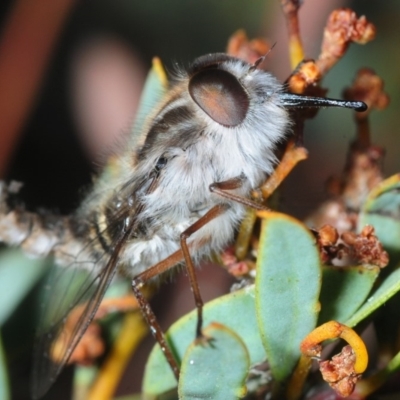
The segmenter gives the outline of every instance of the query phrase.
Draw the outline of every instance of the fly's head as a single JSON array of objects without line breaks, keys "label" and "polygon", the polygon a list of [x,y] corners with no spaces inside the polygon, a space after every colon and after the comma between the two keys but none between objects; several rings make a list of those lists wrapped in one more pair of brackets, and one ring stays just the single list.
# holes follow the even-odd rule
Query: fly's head
[{"label": "fly's head", "polygon": [[215,128],[222,127],[234,130],[254,141],[263,141],[260,137],[266,135],[272,143],[279,141],[285,134],[290,123],[287,109],[303,107],[314,108],[333,106],[349,108],[364,112],[367,106],[363,103],[297,95],[285,92],[283,86],[270,74],[257,67],[264,58],[260,58],[254,65],[222,53],[204,55],[195,60],[188,72],[189,76],[188,91],[193,101],[197,104],[199,111]]},{"label": "fly's head", "polygon": [[[191,97],[198,107],[198,114],[203,116],[214,129],[229,130],[234,132],[239,136],[255,141],[268,139],[270,145],[280,140],[285,134],[290,123],[287,110],[280,102],[280,95],[282,91],[282,85],[270,74],[257,68],[257,64],[252,65],[242,60],[220,53],[203,56],[195,60],[188,72],[189,76],[188,90]],[[228,131],[227,135],[232,134]]]}]

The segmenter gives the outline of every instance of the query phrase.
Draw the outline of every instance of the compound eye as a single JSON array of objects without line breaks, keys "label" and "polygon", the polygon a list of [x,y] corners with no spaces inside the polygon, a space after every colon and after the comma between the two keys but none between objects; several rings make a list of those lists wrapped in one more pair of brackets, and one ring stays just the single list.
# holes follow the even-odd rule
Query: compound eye
[{"label": "compound eye", "polygon": [[227,127],[233,127],[238,125],[245,119],[249,106],[249,99],[247,93],[234,75],[224,70],[213,68],[200,71],[191,77],[189,84],[189,92],[192,98],[203,111],[216,122]]}]

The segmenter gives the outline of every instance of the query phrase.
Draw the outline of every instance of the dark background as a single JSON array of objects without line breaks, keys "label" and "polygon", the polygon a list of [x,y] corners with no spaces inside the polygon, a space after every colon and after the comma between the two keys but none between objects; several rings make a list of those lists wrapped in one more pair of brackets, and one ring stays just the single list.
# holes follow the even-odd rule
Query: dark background
[{"label": "dark background", "polygon": [[[249,37],[263,36],[277,43],[268,61],[270,70],[283,81],[290,72],[287,53],[287,37],[284,24],[277,1],[255,1],[245,4],[241,0],[215,3],[211,1],[185,2],[177,0],[168,2],[120,0],[112,3],[105,1],[81,1],[76,3],[59,38],[34,105],[25,123],[22,135],[7,170],[6,178],[24,182],[23,196],[28,207],[51,207],[67,214],[78,205],[82,196],[79,189],[90,183],[92,174],[98,169],[101,159],[97,155],[107,152],[107,148],[91,151],[83,146],[85,131],[77,121],[76,110],[80,100],[72,82],[80,73],[79,68],[93,68],[94,60],[85,60],[91,67],[82,66],[82,55],[96,49],[121,45],[126,53],[133,52],[138,70],[138,86],[154,55],[160,56],[168,70],[173,70],[176,63],[186,65],[197,56],[210,52],[223,51],[230,35],[239,28],[245,28]],[[365,14],[377,27],[377,39],[365,46],[352,45],[346,56],[325,78],[324,85],[329,88],[329,97],[340,97],[344,87],[350,84],[358,68],[365,66],[375,69],[386,82],[386,89],[392,98],[392,104],[386,111],[372,113],[373,141],[387,149],[386,170],[388,174],[396,172],[400,162],[396,153],[399,143],[395,116],[398,105],[399,26],[397,22],[399,6],[396,1],[381,2],[343,1],[320,2],[310,0],[305,2],[301,14],[303,39],[307,57],[318,57],[323,26],[330,11],[340,5],[349,5],[360,15]],[[323,197],[323,184],[327,177],[341,172],[348,144],[354,131],[351,112],[331,109],[322,111],[306,127],[306,145],[310,151],[310,158],[294,172],[294,178],[288,181],[289,190],[284,197],[284,206],[301,218]],[[122,123],[115,122],[114,132],[109,133],[111,138],[128,131],[130,120]],[[105,78],[112,83],[113,77],[103,72]],[[99,109],[99,126],[103,116]],[[109,53],[113,57],[113,49],[106,49]],[[115,139],[111,139],[106,145],[110,146]],[[107,98],[107,92],[103,92],[102,97]],[[133,69],[132,80],[136,76]],[[134,118],[134,110],[130,118]]]}]

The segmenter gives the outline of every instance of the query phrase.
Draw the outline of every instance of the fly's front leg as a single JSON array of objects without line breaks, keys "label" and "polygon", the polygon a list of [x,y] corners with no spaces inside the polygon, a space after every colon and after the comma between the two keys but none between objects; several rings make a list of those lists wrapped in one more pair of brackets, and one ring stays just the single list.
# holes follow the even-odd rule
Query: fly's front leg
[{"label": "fly's front leg", "polygon": [[203,315],[202,317],[203,302],[197,280],[195,268],[190,254],[187,239],[193,234],[209,222],[225,212],[230,207],[224,203],[213,207],[208,212],[192,225],[183,232],[181,233],[180,242],[188,274],[191,287],[194,297],[198,316],[196,328],[196,336],[198,339],[202,337],[202,331]]},{"label": "fly's front leg", "polygon": [[[181,234],[181,245],[192,290],[194,295],[198,316],[196,330],[196,338],[202,338],[202,329],[203,317],[202,315],[203,303],[197,281],[194,265],[190,255],[187,240],[190,236],[212,220],[225,212],[229,208],[229,204],[221,204],[214,207]],[[209,188],[211,192],[228,199],[258,210],[266,210],[266,207],[252,200],[227,192],[227,190],[234,190],[242,187],[245,178],[239,177],[225,181],[212,183]]]}]

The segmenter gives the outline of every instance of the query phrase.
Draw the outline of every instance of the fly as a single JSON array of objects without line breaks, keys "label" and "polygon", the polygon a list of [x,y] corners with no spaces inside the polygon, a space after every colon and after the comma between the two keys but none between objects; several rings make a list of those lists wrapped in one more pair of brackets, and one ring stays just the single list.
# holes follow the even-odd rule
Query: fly
[{"label": "fly", "polygon": [[[42,322],[38,332],[33,381],[33,395],[37,398],[45,394],[60,372],[92,320],[108,286],[117,272],[132,279],[132,288],[143,313],[175,374],[179,375],[178,365],[150,308],[140,289],[144,283],[182,262],[186,265],[198,312],[196,336],[201,337],[203,303],[197,283],[194,265],[211,251],[220,250],[231,240],[247,206],[259,209],[264,207],[251,199],[250,192],[261,185],[272,172],[277,162],[274,152],[277,143],[285,139],[291,124],[288,109],[299,107],[318,107],[337,106],[363,111],[367,107],[362,103],[295,95],[284,91],[284,87],[271,75],[258,68],[259,60],[254,64],[220,53],[206,55],[195,60],[186,72],[182,72],[156,109],[149,115],[138,138],[119,155],[119,175],[112,183],[101,178],[79,209],[69,217],[40,216],[16,210],[3,210],[0,222],[0,240],[40,256],[53,255],[60,269],[49,288],[43,310]],[[72,334],[64,336],[63,329],[68,315],[78,304],[82,304]],[[72,298],[69,284],[78,280],[79,285]],[[68,274],[67,284],[63,286],[58,283],[66,280]],[[3,199],[7,189],[3,186]],[[87,275],[80,276],[83,269]]]}]

